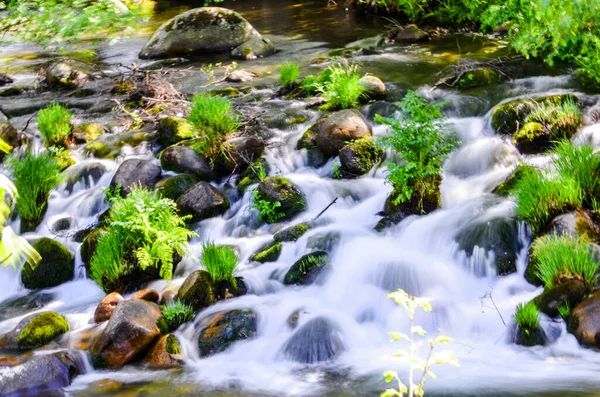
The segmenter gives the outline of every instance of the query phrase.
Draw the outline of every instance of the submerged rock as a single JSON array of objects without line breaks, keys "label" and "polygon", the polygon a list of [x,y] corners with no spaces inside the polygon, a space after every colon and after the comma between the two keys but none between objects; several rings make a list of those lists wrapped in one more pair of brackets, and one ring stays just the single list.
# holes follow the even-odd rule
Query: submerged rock
[{"label": "submerged rock", "polygon": [[211,318],[207,325],[201,330],[198,336],[198,345],[200,356],[205,357],[210,356],[225,351],[233,344],[239,341],[256,337],[258,320],[257,314],[251,310],[233,310],[226,312],[220,313]]},{"label": "submerged rock", "polygon": [[190,10],[178,15],[165,23],[158,29],[144,46],[139,55],[141,59],[156,58],[167,58],[229,51],[253,39],[262,37],[251,24],[240,15],[232,10],[216,7],[203,7]]},{"label": "submerged rock", "polygon": [[515,343],[523,346],[530,347],[539,345],[543,345],[546,343],[547,337],[544,331],[540,326],[534,329],[523,329],[517,325],[515,327]]},{"label": "submerged rock", "polygon": [[204,181],[201,181],[188,190],[177,200],[177,204],[180,210],[182,215],[192,215],[192,221],[199,221],[216,216],[220,215],[226,212],[230,205],[229,200],[218,191],[215,187]]},{"label": "submerged rock", "polygon": [[149,363],[150,367],[160,369],[181,367],[183,364],[183,357],[179,341],[176,336],[172,334],[168,334],[163,336],[157,341],[148,354],[145,359],[145,363]]},{"label": "submerged rock", "polygon": [[600,347],[600,291],[596,291],[572,310],[568,323],[568,329],[577,339],[581,345],[598,348]]},{"label": "submerged rock", "polygon": [[306,209],[306,198],[297,185],[285,178],[281,176],[273,176],[263,180],[258,187],[258,194],[261,199],[271,203],[279,202],[280,206],[276,210],[283,215],[278,221],[289,220]]},{"label": "submerged rock", "polygon": [[123,296],[117,292],[111,292],[103,298],[96,308],[94,315],[94,321],[98,323],[108,321],[112,315],[118,304],[124,301]]},{"label": "submerged rock", "polygon": [[308,285],[316,282],[331,269],[331,262],[328,254],[324,251],[315,251],[315,252],[302,256],[299,260],[295,262],[285,275],[284,280],[284,285]]},{"label": "submerged rock", "polygon": [[495,84],[502,82],[506,77],[501,73],[488,67],[481,67],[465,72],[456,73],[442,79],[438,84],[442,84],[453,87],[464,88],[471,88]]},{"label": "submerged rock", "polygon": [[187,173],[195,175],[201,179],[209,182],[213,177],[213,170],[209,160],[205,157],[199,154],[194,150],[185,146],[175,145],[167,148],[160,154],[161,165],[163,169],[183,173]]},{"label": "submerged rock", "polygon": [[169,177],[163,180],[156,185],[163,197],[169,198],[175,201],[177,201],[184,193],[195,185],[200,182],[199,178],[193,175],[176,175],[178,176]]},{"label": "submerged rock", "polygon": [[362,138],[346,145],[340,151],[339,155],[341,166],[341,176],[345,178],[355,178],[367,173],[377,164],[382,160],[383,150],[380,146],[378,146],[373,138],[369,137],[365,138]]},{"label": "submerged rock", "polygon": [[301,237],[309,230],[313,227],[310,222],[303,222],[298,224],[288,227],[276,233],[273,237],[273,241],[277,243],[282,242],[290,242],[297,241]]},{"label": "submerged rock", "polygon": [[339,329],[325,317],[318,317],[311,320],[298,329],[285,344],[282,349],[283,356],[293,361],[306,364],[311,364],[333,360],[343,352],[345,348]]},{"label": "submerged rock", "polygon": [[24,286],[29,289],[42,289],[56,286],[72,280],[74,275],[74,255],[65,247],[57,241],[45,237],[39,239],[33,244],[33,248],[39,253],[42,259],[38,264],[34,267],[27,263],[23,266],[21,274],[21,280]]},{"label": "submerged rock", "polygon": [[26,295],[3,301],[0,305],[0,321],[21,316],[27,313],[38,310],[48,305],[54,301],[54,295],[50,293],[42,291],[36,291]]},{"label": "submerged rock", "polygon": [[235,48],[231,51],[231,57],[238,58],[246,60],[252,60],[274,54],[276,52],[274,46],[270,40],[266,38],[261,36],[262,37],[255,37],[248,40],[239,46]]},{"label": "submerged rock", "polygon": [[121,366],[132,360],[141,353],[147,350],[160,335],[160,331],[157,325],[157,320],[163,316],[157,304],[142,300],[128,300],[118,304],[105,328],[100,335],[95,338],[91,346],[92,360],[95,368],[112,368]]},{"label": "submerged rock", "polygon": [[372,131],[368,122],[359,111],[352,109],[346,109],[334,113],[325,119],[320,121],[317,126],[316,144],[320,151],[327,155],[332,156],[337,155],[342,148],[348,143],[363,137],[372,136]]},{"label": "submerged rock", "polygon": [[140,186],[152,189],[159,180],[162,172],[161,168],[151,160],[130,159],[125,161],[120,165],[113,178],[110,184],[110,188],[114,190],[119,184],[121,187],[121,196],[124,197],[130,193],[133,186]]},{"label": "submerged rock", "polygon": [[177,294],[177,299],[186,304],[194,308],[195,311],[199,311],[215,303],[217,292],[212,278],[208,272],[204,270],[198,270],[191,273],[185,280],[181,286]]},{"label": "submerged rock", "polygon": [[420,29],[417,25],[409,24],[409,25],[395,29],[388,33],[388,37],[397,43],[410,44],[429,40],[429,35],[424,30]]},{"label": "submerged rock", "polygon": [[269,242],[260,248],[257,252],[252,255],[250,259],[253,261],[263,263],[272,262],[276,261],[279,257],[281,253],[282,247],[282,243]]},{"label": "submerged rock", "polygon": [[43,346],[69,331],[69,326],[65,318],[60,314],[53,312],[45,312],[28,316],[22,319],[13,330],[3,335],[0,339],[0,348],[7,349],[29,350]]}]

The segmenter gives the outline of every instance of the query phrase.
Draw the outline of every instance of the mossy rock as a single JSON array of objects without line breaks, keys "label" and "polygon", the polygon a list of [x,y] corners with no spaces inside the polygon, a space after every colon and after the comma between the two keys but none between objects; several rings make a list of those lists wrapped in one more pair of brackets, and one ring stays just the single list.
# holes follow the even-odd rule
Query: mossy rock
[{"label": "mossy rock", "polygon": [[191,215],[190,221],[193,222],[199,221],[224,214],[230,208],[230,203],[226,196],[221,194],[217,188],[204,181],[201,181],[189,189],[177,200],[177,205],[182,215]]},{"label": "mossy rock", "polygon": [[160,120],[158,130],[160,143],[164,145],[171,145],[186,139],[194,138],[197,134],[192,127],[186,120],[176,117],[167,117]]},{"label": "mossy rock", "polygon": [[176,175],[178,176],[169,177],[159,182],[156,186],[164,197],[171,199],[175,201],[188,190],[199,182],[201,180],[199,178],[193,175]]},{"label": "mossy rock", "polygon": [[212,279],[209,273],[203,270],[197,270],[190,274],[186,279],[178,291],[177,298],[186,304],[192,306],[194,310],[199,311],[215,303],[216,301],[216,288]]},{"label": "mossy rock", "polygon": [[317,147],[316,138],[318,131],[318,123],[314,123],[308,130],[304,132],[302,136],[297,143],[296,147],[298,150],[305,149],[312,149]]},{"label": "mossy rock", "polygon": [[274,235],[273,240],[275,243],[286,242],[292,242],[296,241],[301,237],[309,230],[313,227],[310,222],[303,222],[298,224],[291,226],[278,232]]},{"label": "mossy rock", "polygon": [[502,82],[505,78],[503,74],[490,68],[482,67],[462,74],[454,86],[461,88],[470,88],[483,86],[495,84]]},{"label": "mossy rock", "polygon": [[69,326],[65,318],[60,314],[53,312],[44,312],[39,314],[28,316],[21,320],[14,329],[0,338],[0,348],[24,350],[31,350],[45,345],[67,332],[69,332]]},{"label": "mossy rock", "polygon": [[282,205],[276,210],[284,216],[278,221],[284,221],[292,218],[306,209],[306,198],[299,188],[289,180],[281,176],[274,176],[265,179],[258,185],[258,194],[261,199],[271,203],[278,202]]},{"label": "mossy rock", "polygon": [[97,123],[90,123],[75,127],[73,133],[74,137],[78,140],[85,142],[90,142],[95,140],[101,137],[105,133],[103,126]]},{"label": "mossy rock", "polygon": [[339,155],[341,166],[341,176],[344,178],[355,178],[367,173],[377,164],[382,160],[383,150],[375,141],[372,137],[369,137],[360,139],[348,144],[342,148]]},{"label": "mossy rock", "polygon": [[62,151],[56,155],[55,154],[54,159],[57,164],[61,169],[61,171],[63,171],[69,167],[77,163],[75,161],[71,156],[72,151],[67,149]]},{"label": "mossy rock", "polygon": [[282,242],[270,242],[260,248],[256,253],[252,255],[251,260],[262,263],[272,262],[276,261],[279,257],[281,253],[282,247]]},{"label": "mossy rock", "polygon": [[524,164],[519,164],[509,176],[501,183],[497,187],[492,190],[492,193],[496,194],[503,197],[507,197],[511,195],[517,184],[523,177],[524,174],[530,170],[535,170],[535,168],[531,166]]},{"label": "mossy rock", "polygon": [[247,60],[252,60],[257,58],[261,58],[275,53],[275,48],[271,41],[267,38],[263,37],[255,37],[248,40],[241,45],[233,49],[230,54],[233,58],[237,58]]},{"label": "mossy rock", "polygon": [[256,161],[241,172],[237,188],[239,193],[243,194],[244,192],[249,186],[260,182],[259,176],[259,172],[262,168],[266,176],[270,172],[270,168],[265,158],[262,157]]},{"label": "mossy rock", "polygon": [[317,251],[303,256],[293,264],[284,277],[284,285],[309,285],[316,282],[331,269],[331,262],[328,253],[324,251]]},{"label": "mossy rock", "polygon": [[198,338],[198,345],[200,357],[207,357],[226,350],[233,344],[239,341],[253,338],[257,335],[258,318],[257,314],[251,310],[234,310],[214,315],[199,333]]},{"label": "mossy rock", "polygon": [[180,173],[186,173],[196,175],[202,180],[209,181],[213,179],[213,168],[210,160],[204,156],[199,154],[194,150],[192,148],[181,145],[172,145],[161,152],[160,157],[161,166],[164,170],[168,170]]},{"label": "mossy rock", "polygon": [[551,146],[550,137],[548,133],[542,124],[538,122],[528,122],[521,127],[517,133],[513,135],[513,141],[519,152],[527,154],[532,154],[544,152]]},{"label": "mossy rock", "polygon": [[574,308],[586,298],[589,292],[584,282],[580,280],[572,279],[564,282],[555,287],[546,290],[540,295],[536,297],[533,301],[538,309],[539,310],[550,317],[558,317],[560,314],[558,309],[567,305],[571,308]]},{"label": "mossy rock", "polygon": [[104,134],[101,137],[86,144],[83,150],[85,154],[92,155],[97,158],[104,159],[114,159],[119,156],[122,148],[126,145],[134,147],[138,146],[144,142],[148,142],[156,139],[156,134],[152,132],[140,131],[128,131],[130,132],[115,134]]},{"label": "mossy rock", "polygon": [[442,179],[441,175],[433,175],[428,181],[424,182],[428,187],[422,194],[415,190],[410,200],[398,204],[394,203],[397,197],[397,193],[393,192],[387,198],[384,205],[384,212],[386,216],[397,216],[402,214],[402,218],[411,215],[422,215],[430,213],[439,208],[441,204],[441,197],[439,188],[441,184]]},{"label": "mossy rock", "polygon": [[33,244],[33,248],[41,255],[42,259],[33,269],[29,264],[24,264],[21,274],[21,280],[24,286],[29,289],[39,289],[53,287],[72,280],[74,275],[74,256],[66,247],[54,240],[47,238],[40,238]]},{"label": "mossy rock", "polygon": [[31,292],[26,295],[8,299],[0,303],[0,321],[8,320],[9,319],[19,317],[31,312],[36,311],[52,303],[55,299],[54,294],[44,291],[34,291],[36,292]]},{"label": "mossy rock", "polygon": [[228,86],[225,87],[209,91],[210,94],[214,96],[232,97],[236,97],[244,94],[248,94],[252,91],[252,87],[234,87]]},{"label": "mossy rock", "polygon": [[531,347],[540,345],[544,345],[546,342],[546,336],[544,332],[540,327],[533,329],[525,329],[518,326],[517,325],[516,330],[515,343],[519,345],[527,347]]}]

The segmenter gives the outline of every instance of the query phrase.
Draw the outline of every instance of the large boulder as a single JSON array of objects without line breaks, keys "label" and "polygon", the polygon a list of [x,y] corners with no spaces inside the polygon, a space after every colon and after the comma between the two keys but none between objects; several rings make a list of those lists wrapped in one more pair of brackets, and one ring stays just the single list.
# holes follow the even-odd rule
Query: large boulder
[{"label": "large boulder", "polygon": [[229,51],[254,38],[262,38],[253,26],[239,14],[231,10],[217,7],[203,7],[190,10],[178,15],[165,23],[158,29],[144,46],[139,55],[141,59],[156,58],[169,58],[181,56],[198,55]]},{"label": "large boulder", "polygon": [[97,323],[108,321],[111,317],[118,304],[124,301],[123,296],[117,292],[111,292],[103,298],[96,308],[94,315],[94,321]]},{"label": "large boulder", "polygon": [[65,247],[57,241],[47,238],[40,238],[33,244],[33,248],[39,253],[42,259],[34,268],[29,264],[25,264],[22,269],[21,276],[21,280],[24,286],[29,289],[42,289],[56,286],[72,280],[74,275],[74,255]]},{"label": "large boulder", "polygon": [[330,270],[332,266],[328,253],[324,251],[318,251],[302,256],[299,260],[295,262],[285,275],[284,280],[284,285],[308,285],[317,281]]},{"label": "large boulder", "polygon": [[372,131],[368,122],[365,118],[359,111],[352,109],[346,109],[334,113],[325,119],[320,121],[317,126],[316,143],[319,150],[325,154],[331,156],[337,155],[342,148],[348,143],[358,139],[372,135]]},{"label": "large boulder", "polygon": [[192,221],[199,221],[223,214],[230,206],[229,200],[218,191],[215,187],[204,181],[199,182],[187,191],[176,201],[182,215],[192,215]]},{"label": "large boulder", "polygon": [[199,178],[193,175],[177,175],[164,179],[158,183],[157,182],[156,188],[160,191],[162,196],[177,201],[184,193],[195,185],[200,182]]},{"label": "large boulder", "polygon": [[377,164],[382,160],[383,150],[380,146],[378,146],[373,138],[369,137],[357,140],[346,145],[342,148],[339,154],[341,169],[341,176],[345,178],[355,178],[367,173]]},{"label": "large boulder", "polygon": [[201,179],[209,182],[213,176],[213,171],[209,160],[205,157],[199,154],[191,148],[185,146],[175,145],[167,148],[160,154],[161,165],[163,169],[183,173],[187,173],[195,175]]},{"label": "large boulder", "polygon": [[280,204],[277,210],[282,216],[279,221],[289,220],[304,210],[307,204],[306,199],[299,187],[287,179],[281,176],[273,176],[263,180],[258,187],[258,197],[263,200],[272,203],[279,202]]},{"label": "large boulder", "polygon": [[195,311],[199,311],[215,303],[217,294],[216,287],[209,273],[204,270],[198,270],[193,272],[187,277],[177,293],[177,299],[186,304],[194,308]]},{"label": "large boulder", "polygon": [[163,336],[157,341],[148,354],[145,359],[145,362],[149,364],[150,367],[160,369],[181,367],[183,364],[183,358],[179,341],[176,336],[172,334],[168,334]]},{"label": "large boulder", "polygon": [[564,307],[575,308],[587,296],[588,290],[584,282],[576,279],[570,279],[550,289],[545,290],[542,294],[538,296],[533,300],[539,311],[551,317],[557,317],[560,315],[559,308]]},{"label": "large boulder", "polygon": [[119,303],[113,313],[108,323],[100,335],[95,338],[91,346],[92,360],[95,368],[112,368],[121,366],[129,362],[149,348],[161,334],[157,324],[158,319],[163,317],[158,305],[144,300],[130,300]]},{"label": "large boulder", "polygon": [[140,186],[148,188],[153,188],[155,184],[159,181],[161,174],[161,167],[150,160],[130,159],[125,161],[120,165],[113,178],[110,184],[110,188],[115,189],[119,184],[121,187],[121,195],[124,197],[130,193],[133,186]]},{"label": "large boulder", "polygon": [[7,349],[30,350],[45,345],[60,336],[69,331],[69,326],[65,318],[60,314],[53,312],[45,312],[28,316],[22,319],[13,330],[3,335],[0,339],[0,348]]},{"label": "large boulder", "polygon": [[201,357],[207,357],[226,350],[234,343],[238,341],[254,338],[257,332],[257,328],[258,318],[256,313],[250,310],[233,310],[227,312],[219,313],[212,317],[203,329],[199,332],[198,339],[198,344],[199,352]]},{"label": "large boulder", "polygon": [[600,346],[600,291],[596,291],[572,310],[568,322],[568,330],[576,337],[580,344],[585,346],[599,348]]},{"label": "large boulder", "polygon": [[0,395],[5,397],[28,396],[39,396],[62,395],[60,389],[68,387],[76,376],[85,372],[85,363],[80,354],[74,351],[64,351],[45,355],[34,356],[23,364],[15,366],[0,368]]},{"label": "large boulder", "polygon": [[310,364],[333,360],[343,352],[344,346],[339,329],[325,317],[317,317],[308,322],[295,332],[282,348],[282,355],[287,359],[301,363]]}]

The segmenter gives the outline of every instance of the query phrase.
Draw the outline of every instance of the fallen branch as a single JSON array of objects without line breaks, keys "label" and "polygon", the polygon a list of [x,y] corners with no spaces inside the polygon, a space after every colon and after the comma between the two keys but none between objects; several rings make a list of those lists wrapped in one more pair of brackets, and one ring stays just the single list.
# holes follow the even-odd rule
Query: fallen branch
[{"label": "fallen branch", "polygon": [[338,198],[337,196],[334,200],[313,219],[313,223],[315,221],[324,213],[333,205],[337,202]]}]

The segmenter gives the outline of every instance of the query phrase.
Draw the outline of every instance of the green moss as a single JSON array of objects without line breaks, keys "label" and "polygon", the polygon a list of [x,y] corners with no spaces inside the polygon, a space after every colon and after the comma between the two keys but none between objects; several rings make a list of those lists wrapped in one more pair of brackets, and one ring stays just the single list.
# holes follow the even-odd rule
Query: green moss
[{"label": "green moss", "polygon": [[207,271],[202,270],[198,270],[189,275],[184,282],[178,292],[177,298],[183,303],[192,307],[196,310],[201,310],[215,303],[216,301],[216,288],[210,275]]},{"label": "green moss", "polygon": [[340,153],[341,169],[341,177],[356,177],[367,173],[377,164],[381,161],[383,154],[383,148],[376,144],[375,140],[371,137],[365,137],[350,143],[343,148]]},{"label": "green moss", "polygon": [[70,156],[71,152],[71,150],[64,150],[54,156],[54,159],[57,165],[60,167],[61,171],[64,170],[77,162]]},{"label": "green moss", "polygon": [[529,170],[534,170],[534,167],[533,167],[523,163],[517,165],[512,174],[503,182],[498,185],[492,192],[500,196],[505,197],[509,196],[514,190],[517,184],[522,178],[523,174]]},{"label": "green moss", "polygon": [[134,81],[130,79],[126,79],[128,80],[124,80],[117,82],[111,91],[112,94],[119,95],[130,95],[134,91],[136,87]]},{"label": "green moss", "polygon": [[166,352],[170,354],[175,355],[181,354],[182,350],[181,351],[181,346],[176,336],[172,334],[171,334],[167,336],[165,350],[166,348]]},{"label": "green moss", "polygon": [[238,192],[243,193],[250,185],[261,182],[260,181],[259,177],[262,171],[266,176],[269,172],[270,168],[265,158],[262,157],[253,163],[242,172],[240,176],[240,181],[238,184]]},{"label": "green moss", "polygon": [[513,140],[516,145],[523,143],[526,144],[531,143],[535,141],[545,134],[544,128],[542,124],[537,122],[528,122],[520,128],[518,132],[513,135]]},{"label": "green moss", "polygon": [[275,243],[271,242],[264,246],[259,249],[251,258],[252,261],[260,262],[261,263],[272,262],[276,261],[279,257],[281,253],[282,247],[282,243],[280,242]]},{"label": "green moss", "polygon": [[45,312],[34,317],[29,323],[20,333],[18,337],[18,345],[19,349],[30,349],[45,345],[59,336],[69,331],[69,325],[64,317],[54,312]]},{"label": "green moss", "polygon": [[[596,219],[592,220],[584,213],[579,213],[576,218],[576,222],[575,229],[579,237],[586,242],[590,243],[594,243],[600,240],[600,230],[595,223]],[[596,218],[598,217],[598,213],[593,213]]]},{"label": "green moss", "polygon": [[252,87],[239,87],[241,88],[234,87],[228,86],[230,87],[225,87],[213,90],[209,92],[211,95],[215,96],[236,97],[240,95],[241,94],[248,94],[252,91]]},{"label": "green moss", "polygon": [[197,134],[193,128],[186,120],[176,117],[167,117],[160,120],[159,125],[160,142],[165,145],[174,144],[186,139],[196,138]]},{"label": "green moss", "polygon": [[303,149],[311,149],[316,147],[316,136],[318,131],[317,128],[318,124],[316,123],[308,129],[302,136],[298,142],[296,147],[298,150]]},{"label": "green moss", "polygon": [[33,244],[33,248],[39,253],[42,259],[33,269],[29,264],[24,264],[21,274],[21,279],[25,287],[29,289],[40,289],[53,287],[72,280],[74,275],[74,256],[70,251],[57,241],[47,238],[40,238]]},{"label": "green moss", "polygon": [[84,152],[89,155],[93,155],[94,157],[102,159],[104,158],[115,159],[118,153],[111,150],[105,143],[99,141],[95,141],[87,144],[84,149]]},{"label": "green moss", "polygon": [[273,238],[274,242],[278,243],[281,242],[289,242],[296,241],[310,229],[311,225],[307,222],[305,222],[289,227],[275,234]]},{"label": "green moss", "polygon": [[466,73],[461,76],[456,84],[456,86],[463,88],[468,88],[488,85],[495,84],[500,82],[505,78],[502,74],[489,68],[480,68]]},{"label": "green moss", "polygon": [[177,176],[171,177],[158,184],[157,187],[160,191],[163,197],[169,198],[176,201],[179,197],[189,189],[200,181],[196,176],[188,175],[179,175]]},{"label": "green moss", "polygon": [[329,255],[323,251],[318,251],[303,256],[296,262],[292,266],[286,274],[284,278],[284,285],[306,285],[311,284],[316,281],[319,276],[331,266]]},{"label": "green moss", "polygon": [[104,129],[100,124],[96,123],[89,123],[91,124],[86,124],[80,127],[79,128],[79,129],[84,136],[86,141],[86,142],[90,142],[96,139],[97,139],[104,134]]},{"label": "green moss", "polygon": [[108,360],[103,355],[99,354],[92,354],[91,358],[92,364],[95,369],[103,369],[108,368],[109,364]]}]

